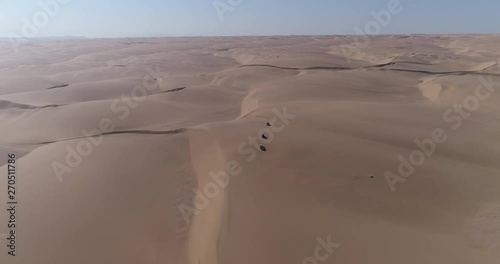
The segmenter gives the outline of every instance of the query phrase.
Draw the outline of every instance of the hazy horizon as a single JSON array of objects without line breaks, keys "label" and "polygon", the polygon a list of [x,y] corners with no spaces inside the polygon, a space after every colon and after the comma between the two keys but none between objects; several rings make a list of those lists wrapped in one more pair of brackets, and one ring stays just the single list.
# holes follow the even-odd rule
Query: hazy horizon
[{"label": "hazy horizon", "polygon": [[122,1],[112,0],[101,3],[77,0],[34,0],[16,1],[0,0],[0,37],[44,38],[73,37],[98,38],[124,38],[200,36],[254,36],[363,35],[469,34],[499,34],[500,17],[496,16],[495,10],[500,10],[500,3],[488,0],[470,2],[449,0],[438,2],[427,0],[420,1],[402,0],[383,0],[352,2],[344,0],[333,1],[321,0],[313,3],[296,0],[287,1],[281,0],[270,2],[262,0],[187,0],[182,2],[153,0],[148,1],[126,0]]}]

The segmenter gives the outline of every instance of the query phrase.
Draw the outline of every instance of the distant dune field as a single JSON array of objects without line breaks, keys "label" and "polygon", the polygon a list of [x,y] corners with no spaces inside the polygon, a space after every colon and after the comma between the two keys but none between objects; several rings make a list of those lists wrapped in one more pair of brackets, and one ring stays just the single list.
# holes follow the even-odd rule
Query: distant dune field
[{"label": "distant dune field", "polygon": [[500,264],[500,35],[374,36],[368,39],[345,36],[289,37],[231,37],[37,41],[23,43],[16,54],[8,42],[0,42],[0,179],[0,203],[7,208],[7,153],[17,154],[17,258],[7,255],[9,210],[0,209],[0,263],[33,264],[233,264],[403,263],[408,264]]}]

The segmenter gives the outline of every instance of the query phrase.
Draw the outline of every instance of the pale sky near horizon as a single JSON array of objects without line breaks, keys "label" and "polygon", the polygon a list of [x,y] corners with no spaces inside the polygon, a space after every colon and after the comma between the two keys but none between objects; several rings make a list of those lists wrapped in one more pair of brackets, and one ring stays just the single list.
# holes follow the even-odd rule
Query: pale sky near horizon
[{"label": "pale sky near horizon", "polygon": [[[10,33],[20,37],[79,36],[102,38],[127,37],[194,36],[259,35],[304,35],[359,34],[354,29],[358,26],[364,33],[365,25],[377,20],[371,15],[371,11],[388,10],[387,4],[393,0],[217,0],[222,3],[241,2],[224,13],[221,21],[212,0],[0,0],[0,37],[8,37]],[[387,26],[380,26],[380,34],[451,34],[474,33],[500,33],[500,0],[399,0],[402,10],[399,14],[393,14]],[[61,8],[45,10],[39,2],[68,1],[67,4],[58,4]],[[35,32],[25,29],[30,22],[35,28]],[[27,36],[23,32],[34,33]],[[34,23],[36,17],[40,20]]]}]

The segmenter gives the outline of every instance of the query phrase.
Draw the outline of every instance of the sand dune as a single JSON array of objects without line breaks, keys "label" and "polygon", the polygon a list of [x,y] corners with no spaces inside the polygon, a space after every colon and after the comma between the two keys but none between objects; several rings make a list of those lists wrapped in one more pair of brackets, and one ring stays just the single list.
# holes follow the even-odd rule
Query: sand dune
[{"label": "sand dune", "polygon": [[[407,263],[500,264],[500,139],[500,96],[496,89],[500,80],[498,36],[443,35],[435,36],[372,36],[367,46],[359,46],[355,36],[291,37],[232,37],[43,41],[26,44],[18,55],[8,52],[9,43],[0,43],[1,62],[0,77],[0,164],[6,172],[6,153],[18,154],[18,255],[15,262],[6,254],[0,254],[0,263],[40,264],[137,263],[239,264],[268,263]],[[7,203],[7,180],[0,180],[0,203]],[[7,225],[0,225],[0,246],[5,250]],[[8,217],[8,211],[0,209],[0,224]],[[445,137],[442,142],[428,141]]]}]

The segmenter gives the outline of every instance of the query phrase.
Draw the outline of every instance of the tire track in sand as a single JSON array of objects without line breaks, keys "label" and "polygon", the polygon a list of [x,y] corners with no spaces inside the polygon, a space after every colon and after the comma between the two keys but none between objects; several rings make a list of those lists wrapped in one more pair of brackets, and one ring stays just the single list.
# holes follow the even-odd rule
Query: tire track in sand
[{"label": "tire track in sand", "polygon": [[[218,245],[224,231],[224,225],[226,218],[226,213],[228,206],[227,188],[220,188],[210,176],[209,173],[222,171],[225,166],[225,160],[219,145],[215,137],[208,130],[194,129],[189,131],[191,163],[197,179],[197,196],[201,193],[205,196],[208,196],[208,202],[202,202],[203,206],[199,207],[199,213],[193,216],[189,230],[188,239],[188,264],[218,264]],[[206,186],[213,183],[219,191],[210,196],[213,192],[205,191]],[[202,201],[200,197],[196,197],[196,201]]]}]

